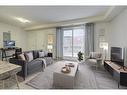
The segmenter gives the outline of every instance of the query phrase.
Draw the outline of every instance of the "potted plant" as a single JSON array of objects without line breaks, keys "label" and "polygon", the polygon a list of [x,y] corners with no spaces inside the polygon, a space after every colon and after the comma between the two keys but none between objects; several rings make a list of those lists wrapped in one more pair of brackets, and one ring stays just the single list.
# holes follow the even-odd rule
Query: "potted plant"
[{"label": "potted plant", "polygon": [[78,59],[79,61],[83,60],[83,54],[80,50],[78,53]]}]

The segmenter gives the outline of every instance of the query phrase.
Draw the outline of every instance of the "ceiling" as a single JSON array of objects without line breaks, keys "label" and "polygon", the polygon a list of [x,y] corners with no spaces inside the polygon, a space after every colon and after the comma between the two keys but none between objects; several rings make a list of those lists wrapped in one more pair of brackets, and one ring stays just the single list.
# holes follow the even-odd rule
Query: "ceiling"
[{"label": "ceiling", "polygon": [[[80,19],[88,18],[92,17],[103,16],[108,12],[111,7],[112,6],[0,6],[0,21],[6,23],[7,23],[21,27],[26,28],[38,26],[42,25],[51,24],[55,23],[75,20]],[[16,18],[16,17],[20,17],[26,19],[30,21],[30,23],[24,23],[26,24],[19,22]]]}]

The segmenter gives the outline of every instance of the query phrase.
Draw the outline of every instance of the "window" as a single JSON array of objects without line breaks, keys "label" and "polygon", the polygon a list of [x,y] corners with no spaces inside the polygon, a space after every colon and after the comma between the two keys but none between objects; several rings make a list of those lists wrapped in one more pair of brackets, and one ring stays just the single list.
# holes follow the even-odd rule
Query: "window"
[{"label": "window", "polygon": [[84,28],[80,27],[72,27],[74,28],[63,29],[63,57],[77,57],[77,55],[79,51],[84,52],[85,40],[84,41],[85,37],[84,39],[85,35]]}]

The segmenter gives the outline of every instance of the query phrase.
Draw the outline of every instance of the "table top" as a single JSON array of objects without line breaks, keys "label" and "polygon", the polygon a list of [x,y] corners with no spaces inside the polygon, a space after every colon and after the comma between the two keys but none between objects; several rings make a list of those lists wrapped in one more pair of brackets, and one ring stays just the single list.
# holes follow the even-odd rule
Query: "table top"
[{"label": "table top", "polygon": [[116,71],[119,73],[124,72],[122,73],[127,73],[127,70],[125,67],[126,70],[122,69],[123,68],[120,69],[121,66],[120,66],[116,64],[114,63],[116,62],[112,62],[108,60],[105,60],[106,63],[110,66]]},{"label": "table top", "polygon": [[21,66],[17,65],[4,61],[0,61],[0,75],[5,73],[13,71],[18,72],[21,70]]},{"label": "table top", "polygon": [[[64,75],[71,76],[75,76],[75,74],[77,70],[78,66],[78,62],[68,61],[60,61],[58,62],[57,63],[57,68],[54,73],[63,74]],[[70,63],[74,64],[74,67],[69,67],[71,68],[71,72],[69,73],[65,73],[61,72],[62,66],[63,68],[66,64]]]}]

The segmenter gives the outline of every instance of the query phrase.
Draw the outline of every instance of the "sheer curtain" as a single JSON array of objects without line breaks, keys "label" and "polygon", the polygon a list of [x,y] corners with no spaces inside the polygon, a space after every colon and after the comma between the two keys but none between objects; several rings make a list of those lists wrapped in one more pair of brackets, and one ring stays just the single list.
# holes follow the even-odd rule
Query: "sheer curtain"
[{"label": "sheer curtain", "polygon": [[62,28],[61,27],[57,27],[56,30],[56,58],[62,58],[63,56],[63,35]]},{"label": "sheer curtain", "polygon": [[[85,29],[85,42],[84,40],[85,44],[85,56],[88,56],[90,52],[93,52],[94,50],[94,23],[87,23],[87,25],[86,23],[84,27]],[[59,58],[63,58],[63,31],[61,27],[57,27],[56,30],[56,57]]]},{"label": "sheer curtain", "polygon": [[94,50],[94,23],[87,23],[85,26],[85,56],[88,56],[90,52],[93,52]]}]

